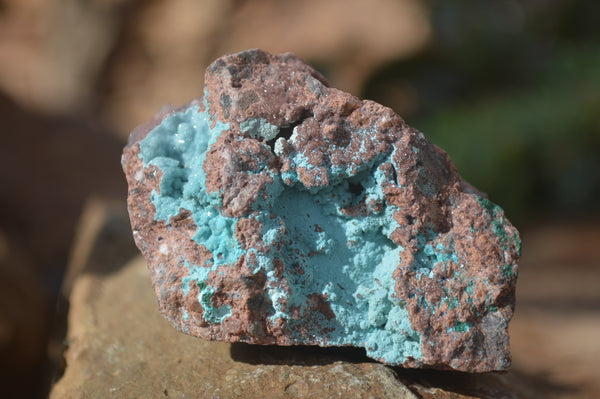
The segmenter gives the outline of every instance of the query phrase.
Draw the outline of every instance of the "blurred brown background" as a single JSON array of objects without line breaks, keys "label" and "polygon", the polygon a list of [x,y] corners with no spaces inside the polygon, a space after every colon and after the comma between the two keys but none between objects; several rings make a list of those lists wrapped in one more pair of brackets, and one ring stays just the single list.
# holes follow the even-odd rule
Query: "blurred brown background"
[{"label": "blurred brown background", "polygon": [[126,187],[119,163],[121,149],[134,126],[147,122],[166,103],[181,105],[202,94],[204,67],[223,54],[256,47],[272,52],[295,52],[325,74],[333,86],[388,105],[449,153],[462,175],[500,204],[523,233],[524,250],[513,338],[516,365],[563,394],[600,395],[596,374],[600,351],[600,143],[600,3],[593,0],[502,0],[485,2],[474,0],[305,0],[0,0],[0,275],[0,392],[2,397],[44,397],[55,359],[48,359],[48,340],[52,334],[60,336],[64,322],[54,314],[82,206],[90,197],[125,201]]}]

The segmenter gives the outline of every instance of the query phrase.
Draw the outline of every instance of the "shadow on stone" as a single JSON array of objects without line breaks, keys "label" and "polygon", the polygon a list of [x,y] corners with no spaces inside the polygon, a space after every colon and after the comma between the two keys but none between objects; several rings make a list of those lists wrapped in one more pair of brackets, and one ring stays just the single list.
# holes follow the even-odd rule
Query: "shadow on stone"
[{"label": "shadow on stone", "polygon": [[62,377],[66,368],[64,353],[68,346],[66,340],[68,327],[69,299],[75,280],[83,274],[90,274],[100,276],[106,276],[118,271],[132,259],[138,252],[133,239],[125,202],[124,201],[91,196],[85,203],[76,230],[75,238],[72,247],[67,268],[57,300],[52,332],[49,339],[47,352],[48,356],[44,369],[42,381],[44,392],[48,393],[52,385]]},{"label": "shadow on stone", "polygon": [[476,374],[454,371],[406,369],[395,367],[394,370],[400,380],[423,398],[437,398],[435,391],[440,390],[470,397],[493,398],[512,398],[527,399],[552,397],[575,394],[580,388],[573,386],[557,383],[542,375],[530,375],[514,370],[507,372],[496,372]]},{"label": "shadow on stone", "polygon": [[[445,371],[426,369],[407,369],[399,367],[389,367],[403,384],[420,397],[424,399],[447,398],[449,393],[455,393],[457,398],[469,397],[486,398],[529,399],[542,399],[547,397],[568,396],[577,393],[580,389],[574,386],[559,384],[542,375],[530,375],[514,370],[502,373],[469,373],[454,371]],[[354,364],[365,363],[378,363],[366,356],[364,349],[352,347],[337,347],[297,346],[273,346],[254,345],[242,343],[234,343],[230,345],[230,357],[235,361],[255,365],[321,366],[341,362]]]},{"label": "shadow on stone", "polygon": [[375,361],[367,357],[364,348],[348,347],[323,347],[303,345],[293,346],[257,345],[242,343],[232,343],[230,347],[230,353],[231,357],[234,361],[243,362],[254,365],[295,365],[312,366],[332,364],[336,362],[357,363],[374,363]]},{"label": "shadow on stone", "polygon": [[138,254],[138,250],[135,245],[128,216],[126,202],[118,200],[110,200],[100,197],[91,197],[86,202],[76,230],[76,237],[72,246],[68,268],[63,283],[62,290],[65,295],[69,294],[73,282],[81,273],[89,273],[97,275],[108,275],[117,271],[132,258]]}]

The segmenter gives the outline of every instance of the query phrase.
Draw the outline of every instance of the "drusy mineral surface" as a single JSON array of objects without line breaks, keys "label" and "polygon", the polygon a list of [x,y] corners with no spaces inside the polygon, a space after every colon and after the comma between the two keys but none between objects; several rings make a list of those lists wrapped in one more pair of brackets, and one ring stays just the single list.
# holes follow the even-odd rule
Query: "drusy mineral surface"
[{"label": "drusy mineral surface", "polygon": [[447,368],[475,372],[507,369],[510,365],[508,323],[513,311],[520,242],[517,232],[500,208],[460,178],[448,156],[388,108],[329,87],[323,76],[292,54],[272,55],[256,49],[220,58],[207,69],[203,97],[182,108],[163,111],[153,122],[134,131],[121,159],[129,185],[128,204],[135,241],[147,260],[161,312],[177,329],[205,339],[260,344],[340,346],[364,347],[368,356],[394,366]]}]

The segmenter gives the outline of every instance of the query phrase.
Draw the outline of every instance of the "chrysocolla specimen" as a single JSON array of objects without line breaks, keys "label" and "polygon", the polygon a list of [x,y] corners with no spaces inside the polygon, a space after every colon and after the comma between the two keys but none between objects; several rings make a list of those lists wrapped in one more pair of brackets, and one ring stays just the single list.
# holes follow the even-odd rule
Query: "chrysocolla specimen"
[{"label": "chrysocolla specimen", "polygon": [[148,260],[161,312],[181,331],[207,339],[262,344],[364,347],[370,357],[394,366],[447,368],[478,372],[507,369],[510,365],[507,326],[512,314],[520,244],[517,232],[506,219],[502,210],[461,179],[446,154],[386,107],[328,87],[322,76],[292,54],[272,55],[256,49],[220,58],[207,69],[204,96],[183,108],[167,112],[148,125],[135,131],[124,152],[123,164],[129,183],[129,209],[136,243]]}]

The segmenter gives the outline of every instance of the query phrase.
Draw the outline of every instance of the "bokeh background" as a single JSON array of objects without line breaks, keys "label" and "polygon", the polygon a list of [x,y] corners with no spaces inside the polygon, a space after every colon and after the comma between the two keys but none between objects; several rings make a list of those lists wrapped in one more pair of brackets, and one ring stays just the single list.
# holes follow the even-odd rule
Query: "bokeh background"
[{"label": "bokeh background", "polygon": [[[204,68],[220,55],[256,47],[272,52],[294,52],[321,71],[333,86],[389,106],[450,154],[462,176],[499,203],[524,235],[524,254],[518,300],[524,308],[548,312],[547,327],[563,331],[547,342],[517,323],[513,339],[518,364],[553,383],[561,393],[590,389],[586,372],[600,354],[594,333],[600,331],[600,95],[600,2],[593,0],[302,0],[0,0],[0,390],[26,397],[43,397],[52,373],[48,342],[61,328],[55,309],[83,205],[92,198],[126,200],[126,187],[119,163],[121,150],[134,126],[147,122],[165,104],[183,105],[202,93]],[[585,312],[592,329],[576,330],[587,321],[571,322],[560,317]],[[566,341],[573,342],[561,352],[554,344]]]}]

